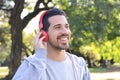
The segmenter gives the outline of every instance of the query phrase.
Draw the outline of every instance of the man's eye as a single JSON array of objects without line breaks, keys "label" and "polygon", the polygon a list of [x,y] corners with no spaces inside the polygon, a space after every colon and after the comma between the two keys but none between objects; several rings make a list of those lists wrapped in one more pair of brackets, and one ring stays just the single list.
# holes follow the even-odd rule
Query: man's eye
[{"label": "man's eye", "polygon": [[60,26],[55,27],[58,28],[60,28]]},{"label": "man's eye", "polygon": [[66,28],[69,29],[69,25],[66,25]]},{"label": "man's eye", "polygon": [[56,24],[55,29],[59,29],[60,27],[61,26],[57,25]]}]

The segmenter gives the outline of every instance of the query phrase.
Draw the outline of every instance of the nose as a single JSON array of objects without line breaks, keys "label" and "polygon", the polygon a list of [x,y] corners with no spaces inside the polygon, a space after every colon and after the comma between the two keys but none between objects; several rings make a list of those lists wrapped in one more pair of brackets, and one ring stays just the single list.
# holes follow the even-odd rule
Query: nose
[{"label": "nose", "polygon": [[64,28],[61,30],[62,34],[70,34],[71,33],[70,29]]}]

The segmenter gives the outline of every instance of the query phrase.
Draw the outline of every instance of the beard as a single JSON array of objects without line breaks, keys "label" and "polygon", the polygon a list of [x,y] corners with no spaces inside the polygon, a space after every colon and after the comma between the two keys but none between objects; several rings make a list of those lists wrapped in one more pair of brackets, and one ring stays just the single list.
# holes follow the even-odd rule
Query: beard
[{"label": "beard", "polygon": [[48,42],[48,44],[55,49],[60,50],[67,50],[69,47],[69,42],[61,43],[59,40],[63,37],[67,37],[68,41],[69,40],[69,36],[66,34],[67,35],[63,34],[57,37],[57,41],[55,42],[51,40],[53,39],[49,39]]},{"label": "beard", "polygon": [[60,50],[67,50],[69,48],[69,44],[68,43],[66,44],[56,44],[49,42],[48,43],[49,45],[55,49]]}]

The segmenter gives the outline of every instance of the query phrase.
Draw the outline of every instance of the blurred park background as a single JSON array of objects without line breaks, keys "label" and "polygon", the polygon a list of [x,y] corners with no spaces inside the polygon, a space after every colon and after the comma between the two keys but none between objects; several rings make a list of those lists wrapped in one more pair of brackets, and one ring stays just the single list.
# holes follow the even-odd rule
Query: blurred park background
[{"label": "blurred park background", "polygon": [[87,66],[88,66],[91,73],[91,77],[95,80],[120,80],[120,0],[0,0],[0,80],[11,80],[12,77],[21,63],[24,58],[29,56],[33,54],[33,39],[35,35],[39,30],[38,27],[38,23],[40,12],[49,9],[53,7],[58,7],[63,10],[67,13],[68,19],[72,33],[70,44],[72,53],[85,58]]}]

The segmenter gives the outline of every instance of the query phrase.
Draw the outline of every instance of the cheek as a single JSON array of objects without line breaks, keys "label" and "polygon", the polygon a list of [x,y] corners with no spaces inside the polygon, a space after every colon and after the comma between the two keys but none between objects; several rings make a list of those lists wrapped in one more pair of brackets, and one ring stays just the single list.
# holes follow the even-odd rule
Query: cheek
[{"label": "cheek", "polygon": [[51,41],[55,40],[56,36],[55,33],[52,32],[48,34],[49,38],[50,42]]}]

